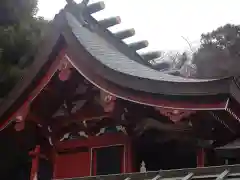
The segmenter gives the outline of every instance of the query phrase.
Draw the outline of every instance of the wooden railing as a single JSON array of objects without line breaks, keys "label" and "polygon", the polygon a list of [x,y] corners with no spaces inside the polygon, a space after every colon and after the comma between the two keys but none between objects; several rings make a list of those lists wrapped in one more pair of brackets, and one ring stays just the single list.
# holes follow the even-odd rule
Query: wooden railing
[{"label": "wooden railing", "polygon": [[207,167],[201,168],[184,169],[172,170],[166,170],[155,172],[138,173],[122,174],[113,175],[99,176],[90,177],[74,178],[69,178],[69,180],[191,180],[223,180],[227,179],[236,180],[240,180],[240,165],[230,165],[228,166]]}]

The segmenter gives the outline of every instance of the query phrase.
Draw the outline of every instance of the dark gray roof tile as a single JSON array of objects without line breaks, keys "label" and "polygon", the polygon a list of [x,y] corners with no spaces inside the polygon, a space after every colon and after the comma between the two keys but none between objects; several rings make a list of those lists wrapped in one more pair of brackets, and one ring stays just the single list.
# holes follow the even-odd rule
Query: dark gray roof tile
[{"label": "dark gray roof tile", "polygon": [[185,82],[187,83],[192,82],[194,83],[199,82],[203,82],[214,81],[218,79],[193,79],[180,77],[167,74],[163,73],[141,64],[136,62],[117,50],[112,44],[108,43],[105,39],[101,37],[95,32],[91,31],[87,28],[82,26],[76,19],[76,18],[69,13],[68,12],[66,16],[69,24],[72,29],[72,31],[79,41],[85,48],[90,54],[103,64],[109,68],[127,75],[134,76],[140,78],[152,80],[162,81],[177,82]]}]

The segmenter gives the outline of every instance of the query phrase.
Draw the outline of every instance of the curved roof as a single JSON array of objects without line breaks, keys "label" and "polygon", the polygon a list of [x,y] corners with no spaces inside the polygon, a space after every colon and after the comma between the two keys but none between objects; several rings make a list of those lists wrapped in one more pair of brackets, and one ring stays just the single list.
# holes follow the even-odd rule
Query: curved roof
[{"label": "curved roof", "polygon": [[[125,98],[129,96],[134,96],[134,99],[141,99],[138,101],[145,102],[143,98],[147,97],[149,102],[156,102],[151,105],[157,104],[161,98],[163,100],[168,100],[168,103],[162,103],[163,107],[169,105],[169,101],[179,101],[177,102],[190,101],[196,103],[209,104],[226,102],[233,88],[231,87],[233,78],[229,77],[218,79],[206,79],[204,80],[183,78],[160,72],[150,67],[148,63],[143,58],[120,39],[119,39],[112,33],[100,24],[92,17],[90,13],[74,13],[71,8],[66,7],[56,17],[53,24],[55,25],[51,33],[52,37],[41,49],[42,52],[36,56],[35,62],[29,70],[30,76],[27,74],[0,105],[0,118],[6,112],[14,106],[19,107],[23,101],[15,103],[22,96],[27,97],[27,94],[32,88],[36,82],[36,78],[39,79],[42,73],[43,68],[47,69],[45,65],[56,53],[56,47],[53,52],[53,48],[58,42],[59,37],[63,37],[68,45],[71,52],[76,54],[74,61],[74,66],[80,70],[84,65],[90,69],[89,72],[96,79],[91,79],[94,83],[97,78],[107,82],[106,87],[112,86],[119,91],[111,92],[117,95],[121,91]],[[86,59],[81,57],[80,52],[85,53]],[[238,94],[235,89],[234,96]],[[123,98],[123,95],[118,96]],[[181,104],[176,107],[181,107]]]},{"label": "curved roof", "polygon": [[66,16],[67,21],[73,33],[81,45],[98,61],[99,65],[96,70],[100,75],[113,82],[117,83],[122,86],[128,87],[132,89],[144,91],[144,92],[165,94],[172,95],[209,95],[224,94],[229,92],[229,85],[231,81],[231,78],[215,79],[194,79],[186,78],[175,76],[158,71],[150,67],[137,62],[136,60],[131,58],[119,51],[117,47],[112,44],[105,38],[104,38],[98,33],[92,29],[85,27],[73,16],[69,13],[67,13]]},{"label": "curved roof", "polygon": [[191,82],[195,83],[198,82],[202,82],[219,81],[219,79],[193,79],[180,77],[169,75],[151,68],[142,64],[138,63],[132,59],[131,59],[116,49],[113,44],[111,44],[95,32],[91,31],[87,28],[82,26],[82,24],[73,16],[69,13],[66,14],[68,23],[72,29],[72,31],[81,44],[85,47],[88,52],[103,64],[112,69],[119,72],[123,73],[127,75],[135,76],[141,78],[158,81],[177,82],[183,82],[187,83]]}]

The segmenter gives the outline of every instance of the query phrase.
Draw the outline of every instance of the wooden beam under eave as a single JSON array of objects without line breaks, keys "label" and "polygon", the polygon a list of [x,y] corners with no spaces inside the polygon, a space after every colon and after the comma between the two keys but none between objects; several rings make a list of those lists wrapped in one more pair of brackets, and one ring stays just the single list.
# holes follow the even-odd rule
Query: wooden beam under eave
[{"label": "wooden beam under eave", "polygon": [[128,44],[129,48],[130,48],[136,51],[144,48],[148,47],[149,44],[148,41],[144,40],[142,41],[140,41]]},{"label": "wooden beam under eave", "polygon": [[87,6],[87,12],[91,14],[98,12],[104,9],[105,9],[105,5],[103,1],[95,3],[94,3]]},{"label": "wooden beam under eave", "polygon": [[149,61],[156,59],[160,57],[161,57],[161,52],[159,51],[152,51],[154,52],[149,52],[141,54],[140,55],[144,60]]},{"label": "wooden beam under eave", "polygon": [[116,16],[118,17],[113,17],[105,19],[98,21],[98,22],[102,27],[107,28],[108,28],[121,23],[121,21],[120,17]]},{"label": "wooden beam under eave", "polygon": [[121,31],[114,33],[114,36],[122,40],[123,39],[125,39],[131,37],[135,35],[135,31],[132,27],[132,29],[129,29]]},{"label": "wooden beam under eave", "polygon": [[[79,127],[84,129],[83,126],[83,122],[86,121],[90,121],[97,120],[110,117],[110,114],[105,113],[103,114],[93,114],[92,116],[82,115],[80,116],[82,117],[73,116],[63,117],[54,119],[55,123],[56,121],[57,123],[53,125],[54,132],[58,133],[57,134],[62,131],[62,130],[66,128],[68,129],[69,125],[71,128],[71,124],[75,123]],[[87,129],[86,126],[85,129]]]},{"label": "wooden beam under eave", "polygon": [[110,117],[110,113],[105,113],[102,108],[101,106],[97,105],[85,104],[81,109],[76,112],[71,114],[72,115],[66,116],[60,116],[52,119],[53,122],[57,122],[56,127],[57,125],[60,129],[61,128],[68,126],[68,124],[75,123],[82,123],[83,121],[87,121],[99,119]]},{"label": "wooden beam under eave", "polygon": [[58,131],[54,131],[54,137],[55,135],[56,139],[59,139],[64,136],[64,134],[71,132],[77,132],[84,131],[89,135],[91,135],[94,130],[99,129],[99,130],[104,127],[115,126],[122,125],[122,123],[117,122],[109,118],[107,118],[101,121],[93,121],[96,123],[92,124],[87,124],[87,126],[86,127],[83,123],[79,124],[81,123],[76,124],[72,124],[68,126],[66,126],[60,129],[59,127]]},{"label": "wooden beam under eave", "polygon": [[84,121],[88,121],[100,119],[110,117],[110,114],[108,113],[97,113],[93,111],[92,110],[92,114],[88,113],[84,113],[84,112],[80,114],[79,112],[73,114],[69,116],[61,116],[53,119],[53,121],[59,122],[58,123],[58,125],[61,125],[63,127],[68,126],[68,124],[75,123],[82,123]]}]

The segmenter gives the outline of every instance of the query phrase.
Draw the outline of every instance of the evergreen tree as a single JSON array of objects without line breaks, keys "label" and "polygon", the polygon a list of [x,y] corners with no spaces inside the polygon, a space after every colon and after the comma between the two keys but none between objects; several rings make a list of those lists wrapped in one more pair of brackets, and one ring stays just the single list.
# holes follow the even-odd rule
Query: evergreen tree
[{"label": "evergreen tree", "polygon": [[23,72],[25,67],[31,63],[34,55],[36,51],[37,46],[44,33],[44,30],[48,22],[42,18],[36,17],[37,9],[37,0],[1,0],[0,3],[0,88],[0,97],[4,97],[15,84],[19,77]]},{"label": "evergreen tree", "polygon": [[240,27],[235,25],[227,24],[224,26],[220,27],[213,31],[209,33],[203,34],[201,37],[201,46],[198,51],[194,54],[193,58],[193,62],[197,67],[197,73],[198,77],[202,78],[206,78],[221,77],[238,74],[239,70],[238,69],[240,61]]}]

